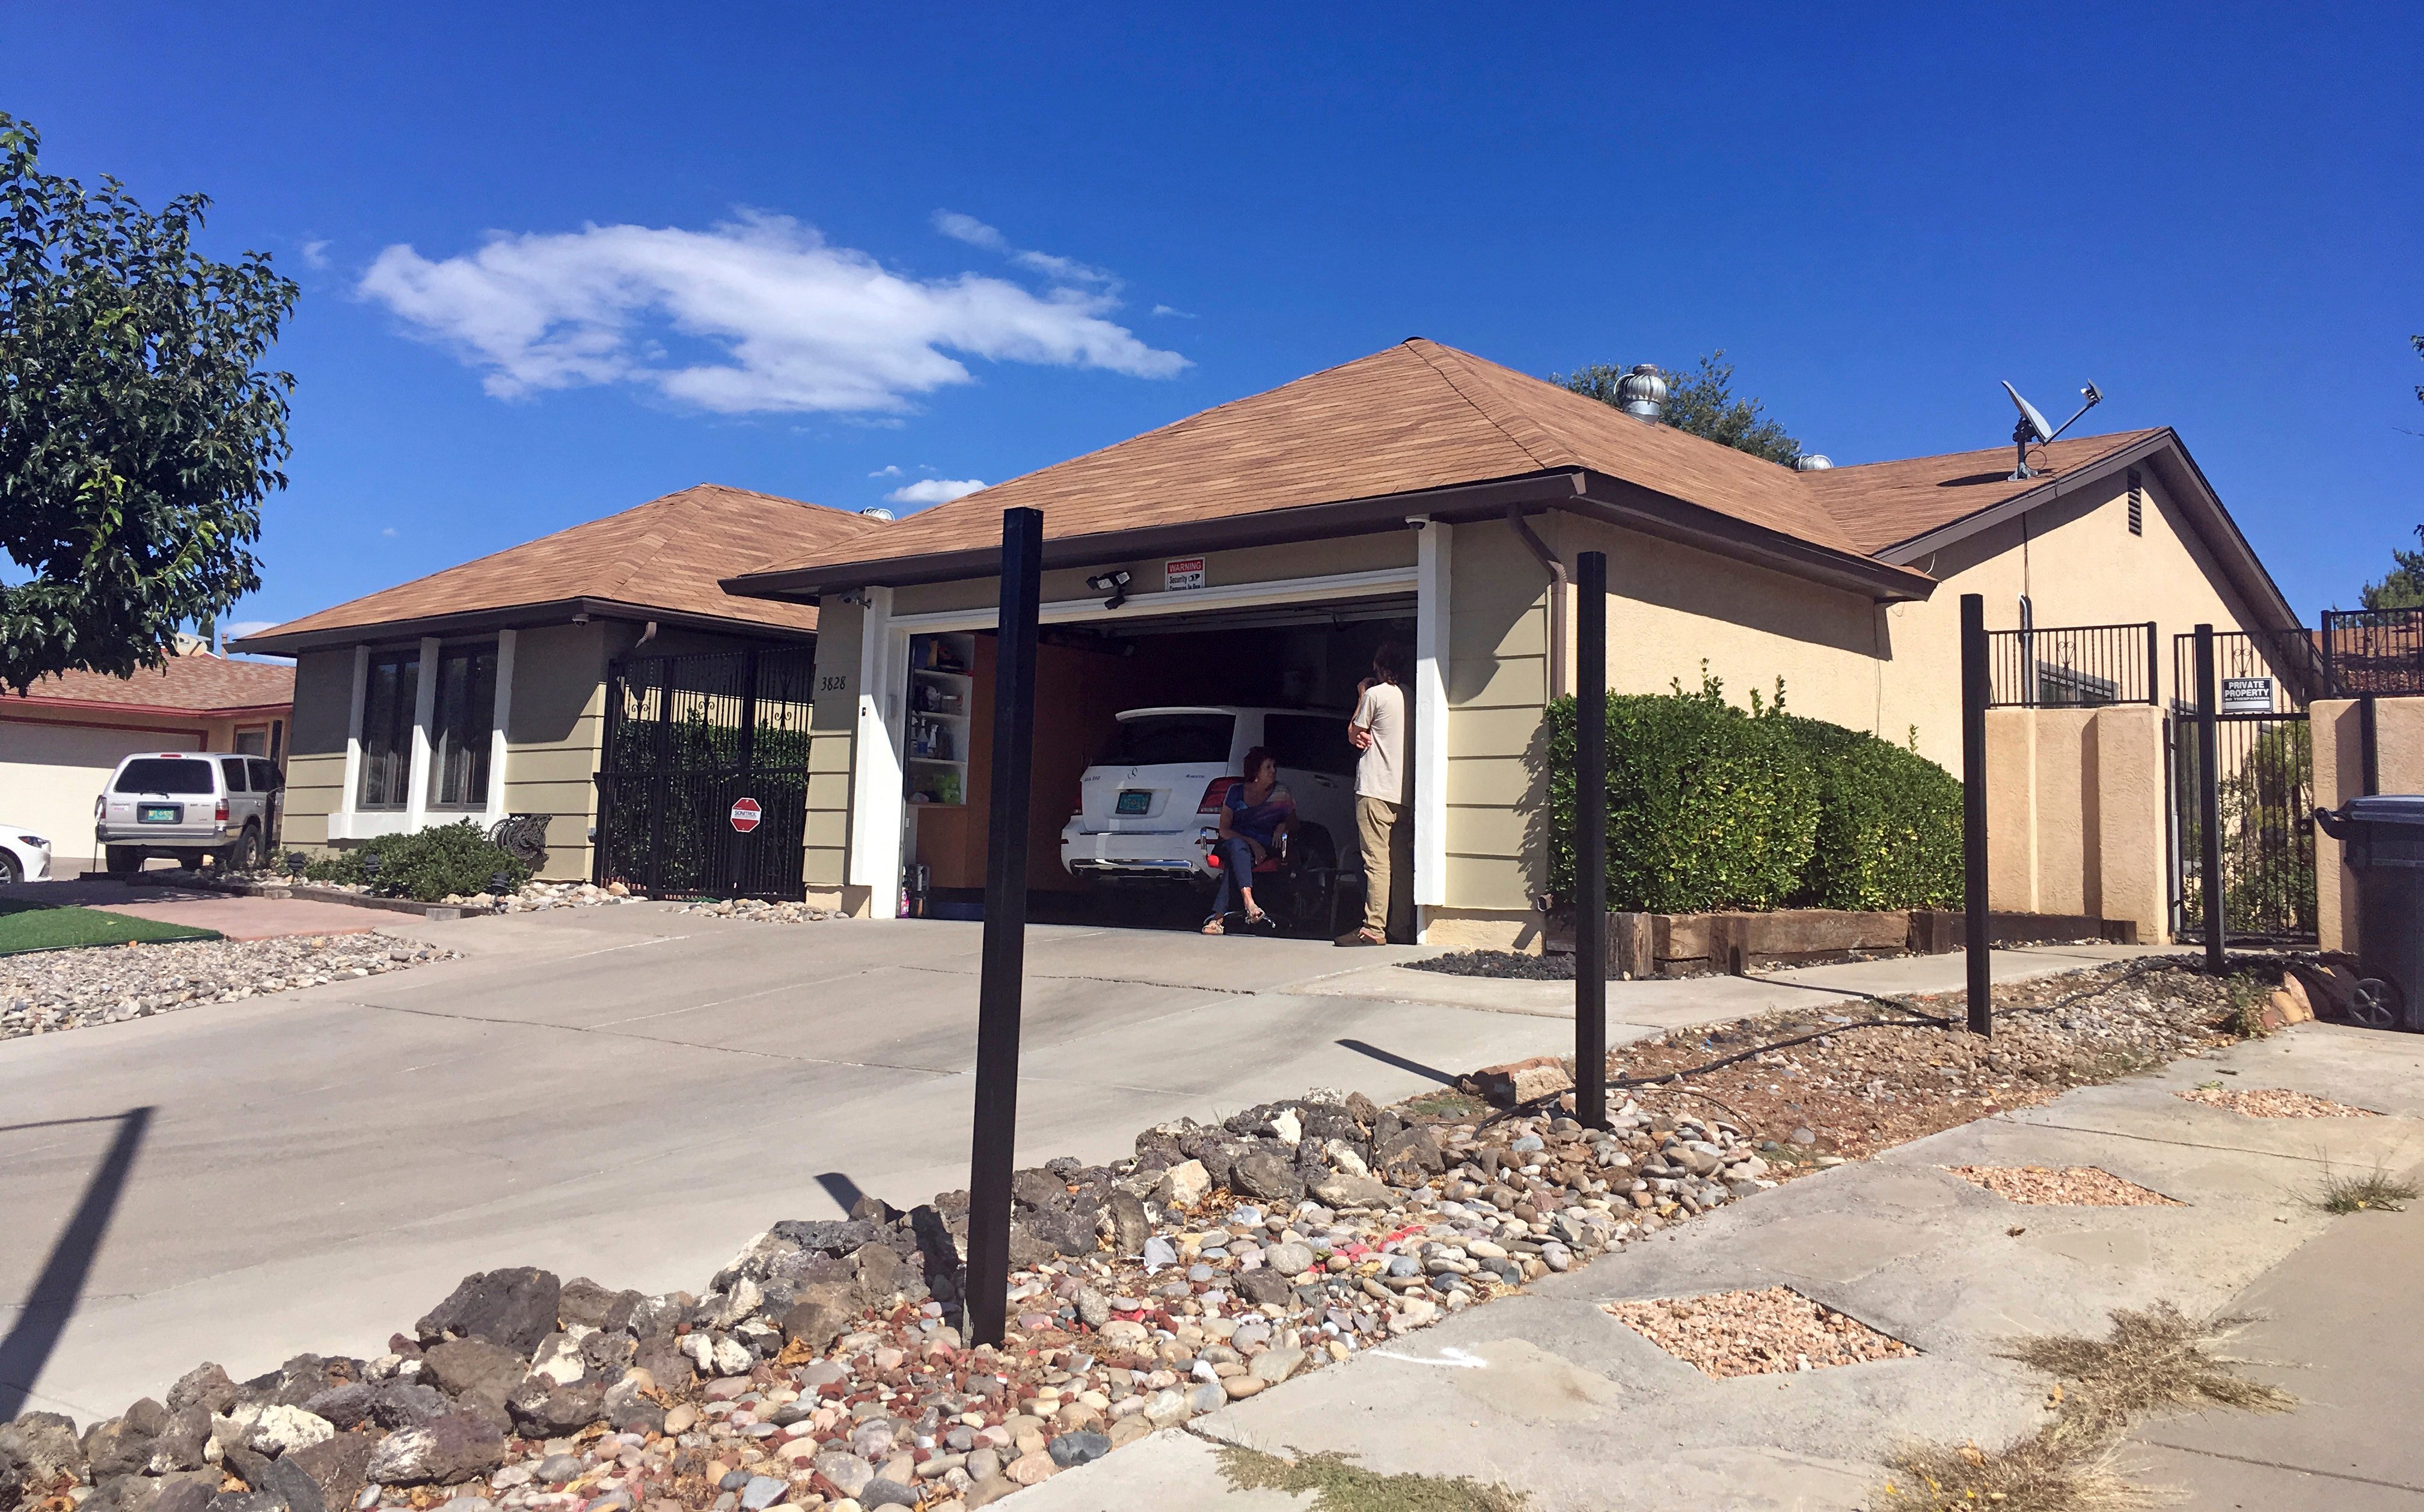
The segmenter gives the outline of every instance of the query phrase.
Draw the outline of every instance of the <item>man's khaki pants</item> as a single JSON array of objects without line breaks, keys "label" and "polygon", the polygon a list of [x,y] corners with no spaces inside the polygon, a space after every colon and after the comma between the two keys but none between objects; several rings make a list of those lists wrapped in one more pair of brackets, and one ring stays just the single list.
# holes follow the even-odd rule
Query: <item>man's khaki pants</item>
[{"label": "man's khaki pants", "polygon": [[1411,892],[1411,830],[1404,805],[1360,794],[1357,799],[1357,821],[1365,878],[1364,931],[1387,936],[1398,891]]}]

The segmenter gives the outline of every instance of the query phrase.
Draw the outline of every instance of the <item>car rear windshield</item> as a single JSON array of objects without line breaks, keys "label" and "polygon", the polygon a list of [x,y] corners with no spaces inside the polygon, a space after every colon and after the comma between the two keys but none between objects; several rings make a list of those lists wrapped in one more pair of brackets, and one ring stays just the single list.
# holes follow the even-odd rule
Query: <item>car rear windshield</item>
[{"label": "car rear windshield", "polygon": [[113,790],[121,794],[153,793],[208,795],[215,792],[211,763],[206,760],[154,757],[130,760],[118,776]]},{"label": "car rear windshield", "polygon": [[1117,730],[1097,765],[1227,765],[1232,748],[1235,721],[1234,715],[1206,712],[1147,715],[1120,721]]}]

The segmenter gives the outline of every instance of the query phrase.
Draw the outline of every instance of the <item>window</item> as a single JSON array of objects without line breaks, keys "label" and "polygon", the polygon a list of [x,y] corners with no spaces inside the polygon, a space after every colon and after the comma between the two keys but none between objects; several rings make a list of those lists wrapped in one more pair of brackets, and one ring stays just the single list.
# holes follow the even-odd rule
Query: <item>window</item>
[{"label": "window", "polygon": [[233,748],[236,752],[248,756],[264,756],[268,754],[269,730],[266,726],[238,729],[235,734]]},{"label": "window", "polygon": [[210,761],[198,759],[159,756],[129,760],[115,780],[113,791],[121,794],[213,795],[216,791]]},{"label": "window", "polygon": [[260,792],[274,792],[283,788],[282,775],[273,762],[263,759],[252,759],[249,763],[252,790]]},{"label": "window", "polygon": [[1282,769],[1339,776],[1353,776],[1360,756],[1347,737],[1345,718],[1330,715],[1271,713],[1266,717],[1264,741]]},{"label": "window", "polygon": [[247,774],[247,762],[240,756],[221,757],[220,763],[225,778],[226,790],[231,793],[240,793],[249,790]]},{"label": "window", "polygon": [[440,652],[430,735],[431,761],[427,799],[432,807],[481,809],[486,805],[497,675],[497,647],[492,645],[448,647]]},{"label": "window", "polygon": [[1230,759],[1235,723],[1233,714],[1208,712],[1158,714],[1120,721],[1117,732],[1095,765],[1126,766],[1178,764],[1225,767]]},{"label": "window", "polygon": [[400,809],[407,806],[413,732],[416,717],[420,667],[418,651],[375,653],[369,661],[361,715],[361,766],[359,806],[365,809]]},{"label": "window", "polygon": [[2144,490],[2141,472],[2133,468],[2128,474],[2128,494],[2127,514],[2129,533],[2134,535],[2144,535]]}]

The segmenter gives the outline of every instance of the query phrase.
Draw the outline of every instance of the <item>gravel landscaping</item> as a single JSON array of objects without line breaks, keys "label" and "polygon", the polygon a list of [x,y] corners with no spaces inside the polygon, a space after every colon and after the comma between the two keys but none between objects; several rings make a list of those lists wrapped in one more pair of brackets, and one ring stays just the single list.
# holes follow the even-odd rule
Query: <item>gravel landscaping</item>
[{"label": "gravel landscaping", "polygon": [[2184,1205],[2173,1199],[2094,1167],[2046,1168],[2042,1167],[1998,1168],[1964,1166],[1943,1168],[1950,1172],[2012,1202],[2035,1205],[2150,1206]]},{"label": "gravel landscaping", "polygon": [[454,956],[454,952],[368,933],[290,937],[247,942],[213,940],[72,949],[0,958],[0,1040],[48,1033],[389,972]]},{"label": "gravel landscaping", "polygon": [[835,916],[831,912],[802,902],[742,899],[703,899],[684,904],[678,912],[771,923],[796,923],[822,921]]},{"label": "gravel landscaping", "polygon": [[1714,1377],[1809,1371],[1919,1355],[1918,1349],[1782,1285],[1757,1291],[1737,1291],[1651,1301],[1600,1304],[1603,1310],[1676,1358]]},{"label": "gravel landscaping", "polygon": [[1570,953],[1553,955],[1504,950],[1477,949],[1451,953],[1425,959],[1399,963],[1405,968],[1448,975],[1533,980],[1574,980],[1576,974],[1574,957]]},{"label": "gravel landscaping", "polygon": [[2284,1089],[2257,1089],[2239,1090],[2202,1087],[2175,1093],[2185,1100],[2220,1107],[2250,1117],[2272,1119],[2302,1119],[2345,1117],[2380,1117],[2374,1110],[2347,1106],[2318,1096]]}]

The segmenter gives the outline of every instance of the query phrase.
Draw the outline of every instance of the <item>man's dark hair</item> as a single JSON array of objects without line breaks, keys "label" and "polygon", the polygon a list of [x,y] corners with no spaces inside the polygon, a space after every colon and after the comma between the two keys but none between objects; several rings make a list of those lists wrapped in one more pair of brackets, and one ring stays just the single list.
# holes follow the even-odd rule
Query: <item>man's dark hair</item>
[{"label": "man's dark hair", "polygon": [[1390,681],[1402,687],[1408,678],[1408,648],[1396,641],[1384,641],[1376,647],[1373,657],[1374,664]]}]

